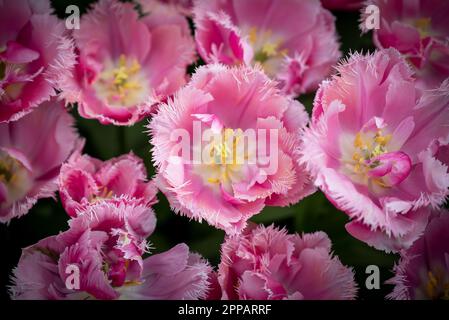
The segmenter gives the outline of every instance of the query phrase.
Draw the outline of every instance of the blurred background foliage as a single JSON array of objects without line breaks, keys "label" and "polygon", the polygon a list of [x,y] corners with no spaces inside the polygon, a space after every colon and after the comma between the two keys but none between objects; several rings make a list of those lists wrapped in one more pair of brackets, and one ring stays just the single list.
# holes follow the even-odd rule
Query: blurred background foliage
[{"label": "blurred background foliage", "polygon": [[[350,236],[344,227],[348,220],[347,216],[335,208],[320,191],[293,206],[284,208],[268,207],[250,220],[267,225],[274,224],[280,227],[284,227],[290,232],[312,232],[321,230],[327,233],[333,242],[333,250],[343,263],[354,268],[359,289],[359,299],[381,299],[392,290],[391,286],[383,283],[392,276],[391,270],[398,256],[375,250]],[[0,243],[4,247],[1,253],[1,299],[8,299],[7,288],[11,271],[16,265],[20,257],[21,249],[35,243],[41,239],[67,229],[68,217],[56,196],[55,200],[47,199],[39,201],[25,217],[11,221],[9,225],[0,225]],[[154,253],[164,251],[181,242],[187,243],[192,250],[200,253],[215,266],[220,262],[220,246],[224,238],[224,232],[208,225],[204,222],[200,223],[175,214],[170,209],[169,204],[163,195],[158,193],[159,202],[154,207],[158,219],[156,231],[149,239],[152,244]],[[149,177],[153,176],[154,170],[151,160],[151,148],[145,126],[149,120],[144,120],[131,127],[118,127],[100,124],[95,120],[81,119],[74,106],[70,111],[76,119],[77,128],[82,136],[86,138],[85,153],[103,160],[109,159],[131,151],[143,159],[146,165]],[[359,12],[332,12],[336,17],[336,24],[341,43],[341,49],[344,56],[356,51],[368,52],[374,49],[370,34],[361,35],[358,26]],[[365,286],[367,276],[365,272],[367,265],[377,265],[381,271],[381,290],[367,290]],[[78,5],[83,14],[92,1],[72,0],[52,0],[52,4],[58,16],[64,19],[66,7],[71,4]],[[310,113],[314,95],[314,93],[298,97]],[[190,66],[189,71],[193,72],[195,66]]]}]

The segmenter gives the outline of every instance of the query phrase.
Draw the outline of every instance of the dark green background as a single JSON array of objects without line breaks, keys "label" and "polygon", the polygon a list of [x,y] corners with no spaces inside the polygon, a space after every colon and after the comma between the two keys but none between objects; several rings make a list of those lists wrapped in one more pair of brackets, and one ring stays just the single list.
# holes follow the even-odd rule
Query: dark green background
[{"label": "dark green background", "polygon": [[[359,299],[382,299],[393,288],[383,283],[392,276],[391,270],[397,256],[372,249],[363,243],[353,238],[345,231],[344,226],[348,220],[346,215],[334,208],[320,191],[293,206],[285,208],[268,207],[250,220],[268,225],[273,223],[278,226],[285,227],[291,232],[311,232],[321,230],[326,232],[332,240],[334,253],[339,256],[343,263],[354,268],[359,289]],[[17,264],[22,248],[32,244],[43,238],[67,229],[67,216],[60,203],[50,199],[45,199],[38,202],[26,216],[11,221],[9,225],[0,225],[1,263],[0,293],[1,299],[8,299],[6,287],[13,267]],[[164,196],[158,193],[159,203],[154,206],[158,220],[156,232],[149,238],[154,248],[153,252],[164,251],[181,242],[187,243],[192,250],[200,253],[215,266],[219,263],[220,246],[224,237],[224,232],[216,229],[204,223],[200,223],[174,214]],[[149,138],[144,127],[149,120],[144,120],[131,127],[118,127],[101,125],[95,120],[82,119],[73,108],[72,113],[76,118],[80,134],[86,138],[85,152],[92,156],[105,160],[132,151],[144,160],[148,170],[148,177],[152,176],[154,172],[151,161]],[[337,28],[341,43],[341,49],[345,57],[349,52],[360,51],[366,52],[374,50],[370,35],[361,36],[358,26],[358,12],[333,12],[337,19]],[[381,273],[381,290],[369,290],[365,289],[366,267],[372,264],[379,266]],[[84,13],[88,3],[93,1],[55,0],[51,2],[60,18],[64,18],[66,5],[78,4]],[[310,113],[314,94],[299,97]],[[194,71],[194,65],[189,70]]]}]

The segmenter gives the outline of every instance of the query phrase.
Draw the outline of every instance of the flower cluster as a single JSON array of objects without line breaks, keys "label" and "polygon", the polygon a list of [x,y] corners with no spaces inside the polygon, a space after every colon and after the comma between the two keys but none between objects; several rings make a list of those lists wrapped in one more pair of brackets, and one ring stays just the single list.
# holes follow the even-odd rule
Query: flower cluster
[{"label": "flower cluster", "polygon": [[[92,205],[69,222],[69,229],[56,236],[51,236],[25,249],[13,276],[14,284],[11,289],[12,298],[17,299],[176,299],[194,299],[204,297],[207,292],[208,275],[211,269],[200,256],[190,253],[186,244],[181,244],[164,253],[156,254],[143,259],[142,255],[149,249],[145,239],[154,231],[156,222],[154,212],[149,208],[132,201],[117,201],[103,202]],[[69,267],[76,266],[81,273],[76,288],[67,287]]]},{"label": "flower cluster", "polygon": [[[449,3],[436,1],[374,0],[366,1],[272,0],[142,0],[138,1],[98,0],[80,18],[80,27],[71,31],[53,14],[49,0],[0,1],[0,221],[5,224],[28,213],[40,198],[58,198],[67,216],[67,228],[23,249],[18,265],[11,273],[9,292],[12,299],[171,299],[340,300],[357,298],[357,286],[353,269],[333,253],[331,239],[322,231],[298,234],[273,226],[256,225],[252,220],[267,207],[278,208],[294,205],[319,190],[338,209],[349,215],[346,231],[355,238],[379,250],[401,254],[390,283],[396,285],[388,299],[449,299],[449,216],[444,206],[449,194],[449,29],[445,19]],[[225,231],[218,268],[182,243],[160,253],[148,240],[156,231],[158,191],[165,196],[173,212]],[[151,169],[132,151],[104,160],[88,155],[96,150],[77,132],[75,111],[87,124],[133,126],[145,118],[151,146]],[[366,32],[367,6],[376,6],[382,18],[372,35],[376,49],[368,53],[352,53],[342,61],[334,15],[328,10],[361,10],[361,29]],[[316,91],[310,114],[297,96]]]}]

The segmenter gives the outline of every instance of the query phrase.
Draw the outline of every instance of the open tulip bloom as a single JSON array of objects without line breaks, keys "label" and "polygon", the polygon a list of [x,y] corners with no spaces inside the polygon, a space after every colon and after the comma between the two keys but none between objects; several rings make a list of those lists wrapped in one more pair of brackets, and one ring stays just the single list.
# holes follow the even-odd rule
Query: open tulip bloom
[{"label": "open tulip bloom", "polygon": [[[25,300],[367,300],[372,297],[399,300],[449,300],[449,23],[449,1],[437,0],[98,0],[82,7],[49,0],[0,0],[0,238],[7,248],[3,250],[0,299]],[[184,302],[177,315],[204,315],[201,308]],[[257,302],[259,312],[269,304]]]},{"label": "open tulip bloom", "polygon": [[306,163],[315,178],[315,183],[326,195],[333,204],[348,214],[352,220],[346,227],[352,235],[381,250],[397,250],[410,246],[423,231],[427,223],[430,208],[436,208],[444,202],[449,193],[449,177],[447,157],[447,146],[449,142],[449,79],[436,89],[422,92],[416,88],[411,69],[395,49],[385,49],[370,55],[354,54],[338,67],[339,74],[322,84],[315,98],[311,126],[304,131],[301,162]]}]

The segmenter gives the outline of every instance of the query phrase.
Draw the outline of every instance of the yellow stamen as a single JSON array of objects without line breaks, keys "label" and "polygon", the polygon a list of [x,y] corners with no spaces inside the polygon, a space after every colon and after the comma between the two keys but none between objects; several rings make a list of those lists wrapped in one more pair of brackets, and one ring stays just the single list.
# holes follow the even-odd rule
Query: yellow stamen
[{"label": "yellow stamen", "polygon": [[136,59],[131,60],[127,59],[125,55],[121,54],[115,67],[107,69],[102,73],[100,75],[98,81],[100,92],[109,103],[113,104],[130,105],[139,102],[141,93],[146,88],[141,84],[142,80],[141,71],[141,66]]},{"label": "yellow stamen", "polygon": [[134,280],[128,280],[122,285],[125,286],[135,286],[143,284],[143,282],[142,281]]},{"label": "yellow stamen", "polygon": [[433,299],[438,299],[449,300],[449,283],[444,283],[444,277],[445,279],[444,273],[440,272],[435,273],[431,271],[428,271],[427,276],[428,280],[425,286],[425,290],[428,298]]},{"label": "yellow stamen", "polygon": [[239,164],[239,161],[243,161],[243,158],[248,156],[245,154],[238,154],[244,150],[239,150],[239,144],[242,140],[243,132],[241,129],[234,130],[234,129],[227,128],[222,131],[217,142],[214,140],[209,152],[213,163],[209,164],[209,168],[207,170],[211,176],[204,178],[208,183],[215,184],[225,183],[229,181],[231,172],[238,168]]},{"label": "yellow stamen", "polygon": [[364,142],[360,133],[357,133],[354,141],[354,147],[359,148],[361,149],[365,147],[365,146]]},{"label": "yellow stamen", "polygon": [[256,27],[252,27],[249,32],[249,41],[253,46],[256,43],[257,39],[257,29]]},{"label": "yellow stamen", "polygon": [[[372,133],[360,132],[355,135],[353,145],[355,149],[352,155],[352,169],[355,174],[363,176],[364,182],[367,179],[366,174],[372,169],[376,167],[378,163],[371,161],[374,158],[388,152],[387,147],[392,138],[391,134],[384,135],[381,130],[377,130],[375,134]],[[371,179],[375,184],[382,187],[387,187],[387,186],[382,179]]]},{"label": "yellow stamen", "polygon": [[353,157],[352,157],[354,161],[359,162],[364,159],[362,157],[359,153],[355,152],[353,155]]},{"label": "yellow stamen", "polygon": [[90,200],[91,203],[94,203],[102,200],[111,198],[114,194],[115,193],[111,190],[107,190],[109,189],[107,187],[103,187],[102,186],[101,191],[98,195],[93,195]]},{"label": "yellow stamen", "polygon": [[282,46],[282,42],[278,37],[277,39],[272,36],[271,30],[268,30],[259,35],[256,27],[252,27],[249,31],[248,36],[249,42],[254,48],[254,61],[258,62],[263,65],[268,60],[272,58],[280,58],[284,56],[288,53],[288,49],[280,49],[281,44]]},{"label": "yellow stamen", "polygon": [[372,157],[376,157],[383,154],[384,152],[384,148],[380,145],[376,145],[373,149],[370,155],[370,159]]},{"label": "yellow stamen", "polygon": [[425,37],[429,35],[429,32],[431,24],[431,18],[426,17],[422,17],[424,18],[421,18],[414,20],[414,25],[418,30],[420,34],[421,37]]},{"label": "yellow stamen", "polygon": [[373,178],[373,182],[377,185],[382,187],[385,188],[389,187],[383,180],[379,178],[375,178],[374,180]]},{"label": "yellow stamen", "polygon": [[0,180],[6,187],[8,191],[8,200],[6,201],[12,202],[25,196],[31,186],[30,179],[28,171],[21,162],[5,153],[0,150]]},{"label": "yellow stamen", "polygon": [[438,281],[434,275],[430,270],[428,273],[428,281],[426,287],[426,291],[428,296],[433,299],[436,298],[437,295],[436,290],[437,292]]},{"label": "yellow stamen", "polygon": [[375,142],[384,147],[385,146],[389,143],[392,137],[393,136],[389,134],[384,136],[383,137],[382,132],[383,131],[379,130],[376,135],[374,141],[375,139]]},{"label": "yellow stamen", "polygon": [[17,171],[17,169],[21,167],[21,164],[16,160],[8,156],[0,158],[0,181],[5,182],[3,183],[8,183],[15,179],[15,171]]},{"label": "yellow stamen", "polygon": [[269,57],[274,56],[277,54],[279,44],[277,43],[266,42],[263,46],[261,51]]},{"label": "yellow stamen", "polygon": [[220,180],[217,178],[208,178],[207,181],[212,184],[216,184],[220,183]]}]

